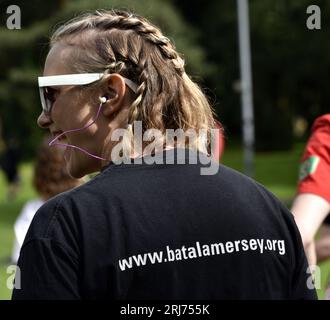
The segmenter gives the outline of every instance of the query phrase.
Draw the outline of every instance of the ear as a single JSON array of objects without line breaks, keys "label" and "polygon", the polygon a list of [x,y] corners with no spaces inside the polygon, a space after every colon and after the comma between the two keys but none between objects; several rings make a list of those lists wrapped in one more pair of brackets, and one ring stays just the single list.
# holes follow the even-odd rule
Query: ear
[{"label": "ear", "polygon": [[124,104],[125,99],[126,87],[124,79],[120,75],[115,73],[108,76],[105,83],[102,93],[100,97],[107,96],[107,101],[103,105],[102,112],[107,117],[120,110]]}]

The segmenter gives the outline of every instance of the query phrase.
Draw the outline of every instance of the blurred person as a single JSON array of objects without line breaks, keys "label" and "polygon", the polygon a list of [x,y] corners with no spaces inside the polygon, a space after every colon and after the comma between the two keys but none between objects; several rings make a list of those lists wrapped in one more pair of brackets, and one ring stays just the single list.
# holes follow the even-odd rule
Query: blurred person
[{"label": "blurred person", "polygon": [[218,137],[213,137],[214,140],[213,145],[213,149],[214,149],[212,154],[215,161],[221,161],[224,152],[225,144],[225,139],[223,126],[221,124],[217,119],[215,122],[215,128],[219,130],[219,134]]},{"label": "blurred person", "polygon": [[[126,11],[106,11],[102,10],[78,16],[58,28],[52,36],[43,76],[38,79],[43,111],[38,120],[39,127],[50,130],[54,137],[50,145],[65,145],[66,165],[71,175],[78,178],[93,172],[99,172],[93,179],[81,186],[50,199],[38,211],[26,236],[18,263],[21,277],[21,289],[13,291],[13,299],[271,299],[316,299],[315,288],[308,286],[307,262],[300,236],[292,215],[274,196],[258,183],[233,170],[218,164],[214,173],[202,175],[201,171],[207,166],[216,164],[206,150],[212,142],[210,132],[215,126],[213,112],[204,94],[185,72],[185,63],[169,39],[162,34],[161,30],[144,18]],[[167,129],[189,131],[206,129],[207,137],[195,137],[165,144]],[[142,123],[142,133],[158,130],[153,140],[144,141],[141,149],[136,145],[137,123]],[[198,162],[187,162],[195,155],[199,155]]]},{"label": "blurred person", "polygon": [[[305,149],[300,168],[299,181],[297,191],[291,210],[294,215],[301,234],[309,264],[314,268],[317,262],[324,261],[330,257],[330,218],[329,214],[330,210],[330,114],[326,114],[316,119],[312,127],[311,134]],[[319,239],[315,242],[315,236],[321,225]]]},{"label": "blurred person", "polygon": [[1,167],[5,175],[7,182],[7,200],[10,201],[14,200],[19,189],[19,185],[20,181],[18,167],[20,159],[19,148],[18,143],[16,138],[10,137],[5,143],[4,151],[1,157]]},{"label": "blurred person", "polygon": [[33,218],[38,209],[48,200],[59,193],[69,190],[83,183],[82,180],[72,178],[68,173],[65,166],[65,161],[63,157],[63,149],[58,147],[50,149],[48,144],[51,138],[45,136],[37,151],[36,161],[34,166],[33,185],[39,196],[38,198],[29,201],[25,204],[14,225],[15,242],[14,243],[12,255],[12,262],[16,264],[17,263],[20,251],[22,245],[28,229]]}]

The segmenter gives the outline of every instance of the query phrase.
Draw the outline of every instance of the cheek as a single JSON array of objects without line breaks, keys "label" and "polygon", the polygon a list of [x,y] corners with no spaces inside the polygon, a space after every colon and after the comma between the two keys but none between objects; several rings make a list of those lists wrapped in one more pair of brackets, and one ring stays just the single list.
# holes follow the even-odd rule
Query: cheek
[{"label": "cheek", "polygon": [[[95,94],[87,90],[83,91],[76,89],[72,89],[72,91],[65,92],[59,98],[54,108],[52,117],[55,124],[60,130],[65,131],[73,129],[82,129],[93,121],[97,115],[99,104],[93,103]],[[87,140],[84,142],[89,143],[88,135],[94,135],[96,128],[94,125],[82,130],[76,134],[69,134],[70,138],[76,141],[81,140]]]},{"label": "cheek", "polygon": [[83,113],[83,109],[81,107],[82,104],[77,95],[66,93],[57,100],[53,107],[52,112],[52,118],[53,122],[63,130],[65,127],[65,129],[76,127],[82,122],[84,117]]},{"label": "cheek", "polygon": [[62,112],[60,108],[59,104],[55,104],[52,109],[51,114],[51,118],[53,123],[57,126],[61,127],[62,122],[61,117],[62,116]]}]

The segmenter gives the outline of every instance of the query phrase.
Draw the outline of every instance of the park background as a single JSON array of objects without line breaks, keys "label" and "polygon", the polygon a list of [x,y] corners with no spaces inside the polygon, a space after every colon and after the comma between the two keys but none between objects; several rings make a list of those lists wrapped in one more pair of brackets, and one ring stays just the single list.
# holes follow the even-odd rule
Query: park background
[{"label": "park background", "polygon": [[[4,175],[0,171],[0,299],[10,299],[10,292],[6,287],[8,275],[6,271],[10,261],[13,238],[13,224],[25,202],[37,196],[32,187],[32,180],[35,151],[44,133],[35,123],[41,109],[37,84],[37,76],[42,74],[43,63],[46,56],[49,36],[55,25],[83,11],[101,8],[126,8],[147,17],[156,24],[173,40],[179,52],[184,53],[188,72],[205,90],[225,130],[225,148],[222,163],[244,173],[242,139],[237,6],[235,0],[96,0],[37,0],[23,1],[0,0],[0,153],[5,152],[7,141],[14,141],[20,157],[19,173],[20,177],[20,190],[15,199],[8,199],[7,194],[8,187]],[[330,1],[286,0],[249,0],[249,8],[255,128],[255,179],[265,185],[289,207],[295,194],[299,162],[312,124],[316,117],[330,111]],[[14,3],[21,8],[21,30],[6,29],[7,8]],[[321,30],[310,30],[306,27],[307,7],[313,4],[321,8]],[[318,292],[320,298],[324,298],[324,289],[330,277],[330,262],[321,264],[321,288]]]}]

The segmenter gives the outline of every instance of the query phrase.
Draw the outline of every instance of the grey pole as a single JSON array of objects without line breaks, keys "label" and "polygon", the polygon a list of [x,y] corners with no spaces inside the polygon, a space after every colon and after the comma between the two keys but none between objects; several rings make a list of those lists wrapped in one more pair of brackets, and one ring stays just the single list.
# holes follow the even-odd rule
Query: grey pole
[{"label": "grey pole", "polygon": [[252,83],[251,66],[250,48],[249,25],[249,13],[247,0],[237,0],[238,16],[239,42],[240,63],[241,79],[241,95],[242,127],[244,154],[244,173],[250,177],[254,177],[254,126],[253,103]]}]

